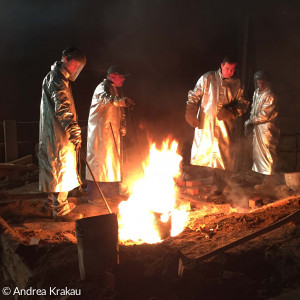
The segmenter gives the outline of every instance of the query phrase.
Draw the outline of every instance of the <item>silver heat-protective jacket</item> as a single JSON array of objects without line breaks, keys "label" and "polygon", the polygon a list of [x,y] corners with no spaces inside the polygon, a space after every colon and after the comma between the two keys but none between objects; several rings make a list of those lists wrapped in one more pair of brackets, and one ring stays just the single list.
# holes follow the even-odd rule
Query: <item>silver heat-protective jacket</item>
[{"label": "silver heat-protective jacket", "polygon": [[50,71],[45,78],[42,85],[42,93],[40,110],[39,149],[39,166],[40,170],[39,183],[40,190],[46,192],[67,192],[79,186],[79,179],[77,173],[77,164],[75,146],[73,146],[81,141],[81,131],[77,121],[77,117],[69,80],[69,74],[67,70],[63,68],[61,62],[55,62]]},{"label": "silver heat-protective jacket", "polygon": [[274,94],[271,89],[267,88],[266,90],[260,92],[258,88],[254,92],[250,115],[248,123],[254,125],[253,130],[253,165],[252,170],[261,174],[270,175],[274,174],[274,169],[277,157],[276,154],[276,145],[278,144],[280,132],[277,124],[278,112],[278,108],[276,96]]},{"label": "silver heat-protective jacket", "polygon": [[[88,124],[87,147],[87,161],[90,166],[97,182],[117,182],[121,181],[120,140],[120,130],[126,126],[125,121],[125,112],[124,107],[126,106],[125,97],[122,97],[120,90],[109,79],[106,79],[97,86],[93,95],[89,115]],[[87,167],[86,170],[86,179],[89,180],[94,180],[93,179]]]},{"label": "silver heat-protective jacket", "polygon": [[[238,134],[236,124],[237,118],[247,111],[249,104],[243,97],[243,89],[242,91],[240,80],[236,78],[222,78],[221,68],[219,70],[206,73],[199,79],[195,86],[194,90],[189,91],[186,112],[196,120],[196,124],[191,126],[195,127],[194,138],[191,153],[191,164],[196,165],[229,170],[233,170],[236,153],[236,139]],[[222,108],[230,110],[233,119],[227,120],[219,120],[217,115]]]}]

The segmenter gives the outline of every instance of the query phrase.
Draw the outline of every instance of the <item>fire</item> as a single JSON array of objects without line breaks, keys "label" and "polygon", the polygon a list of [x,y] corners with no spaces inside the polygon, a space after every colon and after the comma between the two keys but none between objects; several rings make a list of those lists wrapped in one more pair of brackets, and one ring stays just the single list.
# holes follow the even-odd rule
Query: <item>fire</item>
[{"label": "fire", "polygon": [[148,159],[143,163],[144,173],[143,177],[133,183],[132,188],[132,192],[128,200],[124,201],[119,204],[119,236],[120,242],[127,243],[131,241],[134,243],[156,243],[162,241],[161,230],[170,227],[171,232],[171,236],[178,235],[185,227],[188,217],[188,213],[185,207],[176,207],[176,187],[174,183],[174,177],[179,176],[179,164],[182,158],[177,152],[178,142],[167,140],[163,142],[162,149],[159,151],[154,143],[151,145]]}]

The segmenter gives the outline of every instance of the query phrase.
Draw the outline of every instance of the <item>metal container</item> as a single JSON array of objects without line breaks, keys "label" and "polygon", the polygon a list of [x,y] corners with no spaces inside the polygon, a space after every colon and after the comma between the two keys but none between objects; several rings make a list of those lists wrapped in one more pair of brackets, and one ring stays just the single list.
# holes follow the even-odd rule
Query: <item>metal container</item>
[{"label": "metal container", "polygon": [[113,213],[105,215],[102,215],[76,220],[76,227],[77,245],[79,264],[80,275],[82,280],[91,279],[104,275],[106,269],[113,268],[118,264],[118,226],[117,215]]}]

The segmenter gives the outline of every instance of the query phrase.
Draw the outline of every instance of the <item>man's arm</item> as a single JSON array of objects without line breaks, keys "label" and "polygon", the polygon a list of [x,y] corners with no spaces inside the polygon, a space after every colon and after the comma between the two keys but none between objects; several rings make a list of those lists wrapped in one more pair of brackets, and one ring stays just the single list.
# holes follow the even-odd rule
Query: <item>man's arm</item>
[{"label": "man's arm", "polygon": [[262,124],[268,122],[270,122],[277,118],[278,114],[278,111],[276,97],[275,98],[273,94],[270,94],[265,100],[263,104],[261,109],[256,115],[250,116],[248,124],[254,124],[252,125]]},{"label": "man's arm", "polygon": [[72,99],[70,99],[69,94],[70,92],[68,86],[68,82],[64,79],[60,79],[56,81],[53,81],[52,86],[51,97],[53,98],[55,106],[54,108],[56,117],[67,133],[68,131],[70,135],[69,139],[75,146],[81,143],[81,130],[76,119],[74,115],[71,111],[70,107]]},{"label": "man's arm", "polygon": [[249,106],[249,102],[244,98],[244,94],[243,89],[239,88],[233,100],[229,103],[223,106],[220,110],[217,115],[218,119],[223,121],[227,120],[231,120],[236,118],[242,115],[247,112]]},{"label": "man's arm", "polygon": [[188,92],[188,100],[186,104],[185,118],[188,123],[193,127],[199,127],[200,125],[200,120],[198,120],[197,115],[199,104],[200,101],[203,95],[203,94],[204,79],[202,75],[196,84],[196,85],[194,89]]},{"label": "man's arm", "polygon": [[107,81],[104,81],[104,83],[99,85],[96,90],[95,92],[96,96],[100,101],[100,103],[105,104],[109,103],[108,102],[112,103],[114,106],[125,107],[135,106],[135,102],[130,98],[121,96],[116,96],[111,94],[110,88],[111,88]]}]

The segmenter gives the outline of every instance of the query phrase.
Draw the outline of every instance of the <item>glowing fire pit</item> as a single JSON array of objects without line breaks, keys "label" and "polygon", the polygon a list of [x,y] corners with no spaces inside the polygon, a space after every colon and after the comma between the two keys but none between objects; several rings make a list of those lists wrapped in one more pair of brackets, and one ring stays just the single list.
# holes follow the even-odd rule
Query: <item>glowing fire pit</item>
[{"label": "glowing fire pit", "polygon": [[179,175],[179,165],[182,157],[176,153],[178,145],[177,141],[171,141],[167,140],[163,143],[161,151],[157,149],[155,144],[151,144],[149,157],[143,165],[144,171],[144,176],[132,184],[132,192],[128,200],[120,203],[118,220],[119,226],[119,238],[121,243],[127,244],[156,243],[169,236],[177,236],[184,228],[188,218],[188,213],[186,207],[177,207],[176,200],[176,194],[177,190],[173,178]]}]

